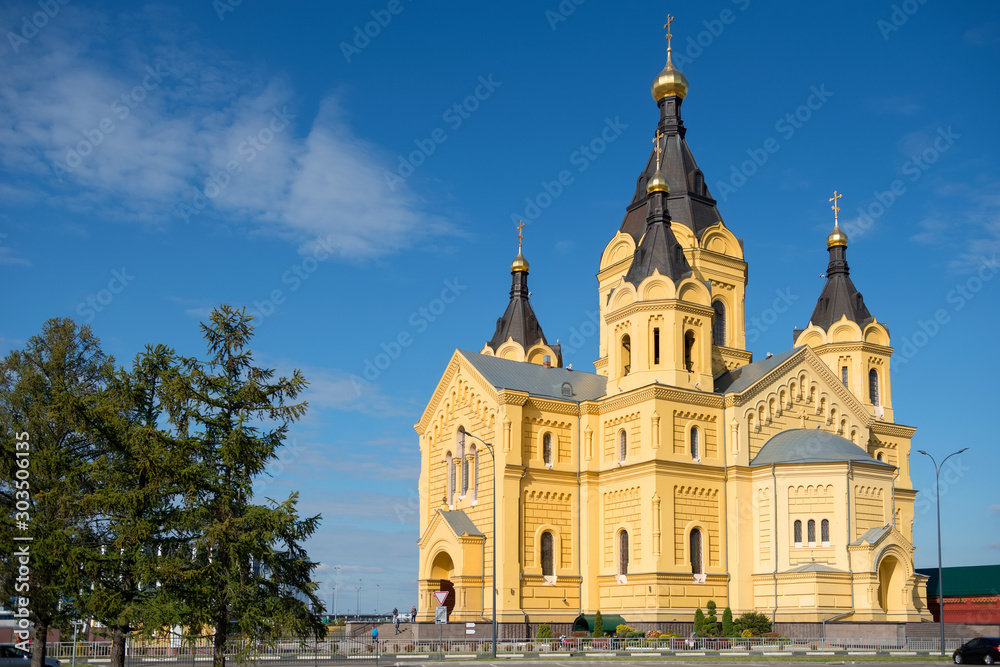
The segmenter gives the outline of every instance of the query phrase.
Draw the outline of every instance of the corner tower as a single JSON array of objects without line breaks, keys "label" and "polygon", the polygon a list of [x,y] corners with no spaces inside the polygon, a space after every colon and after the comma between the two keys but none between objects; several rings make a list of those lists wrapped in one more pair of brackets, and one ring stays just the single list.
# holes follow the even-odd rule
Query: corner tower
[{"label": "corner tower", "polygon": [[513,360],[561,367],[562,363],[560,346],[548,344],[537,317],[529,301],[530,295],[527,282],[530,265],[522,254],[523,228],[523,221],[518,228],[518,253],[511,265],[512,282],[509,303],[504,313],[497,321],[495,333],[479,353]]},{"label": "corner tower", "polygon": [[807,327],[793,332],[794,346],[810,345],[848,389],[861,400],[874,417],[889,422],[893,421],[891,402],[890,361],[892,352],[888,329],[872,316],[861,293],[852,282],[846,257],[848,237],[839,227],[837,202],[842,196],[835,191],[830,199],[835,215],[835,226],[827,238],[829,258],[826,280]]},{"label": "corner tower", "polygon": [[654,148],[638,178],[635,193],[619,229],[603,252],[598,275],[601,318],[600,356],[594,367],[622,390],[655,382],[690,388],[710,388],[713,375],[750,363],[752,356],[745,348],[744,305],[747,271],[741,243],[724,224],[688,144],[680,110],[689,89],[687,78],[672,63],[669,30],[666,66],[653,81],[651,92],[660,112],[654,138]]}]

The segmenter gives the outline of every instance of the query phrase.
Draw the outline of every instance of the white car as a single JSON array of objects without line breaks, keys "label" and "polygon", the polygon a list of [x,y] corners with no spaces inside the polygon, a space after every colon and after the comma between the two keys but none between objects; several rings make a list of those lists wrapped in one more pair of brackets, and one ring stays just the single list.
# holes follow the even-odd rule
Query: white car
[{"label": "white car", "polygon": [[[30,663],[32,657],[30,653],[22,650],[11,644],[0,644],[0,667],[27,667]],[[46,667],[61,667],[59,660],[49,657],[45,657],[45,663]]]}]

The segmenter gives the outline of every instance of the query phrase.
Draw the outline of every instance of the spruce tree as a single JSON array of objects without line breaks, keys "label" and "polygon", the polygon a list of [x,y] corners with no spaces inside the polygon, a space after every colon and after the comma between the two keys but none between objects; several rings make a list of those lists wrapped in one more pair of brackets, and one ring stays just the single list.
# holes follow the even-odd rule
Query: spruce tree
[{"label": "spruce tree", "polygon": [[[27,599],[28,619],[34,626],[31,666],[43,667],[49,629],[67,626],[77,611],[79,593],[88,586],[81,570],[88,547],[93,544],[89,517],[82,510],[81,499],[92,484],[85,474],[88,462],[95,457],[94,441],[78,429],[72,407],[74,398],[96,395],[114,362],[101,351],[99,340],[88,327],[78,328],[73,321],[65,318],[46,321],[40,334],[30,338],[23,350],[12,351],[0,364],[0,468],[0,501],[3,511],[0,526],[0,538],[19,558],[0,558],[0,587],[6,600],[11,596]],[[17,572],[22,563],[31,573],[27,577]],[[19,562],[21,552],[27,549],[26,562]],[[15,642],[25,638],[15,635]]]},{"label": "spruce tree", "polygon": [[94,436],[98,454],[85,471],[93,487],[83,500],[84,508],[93,516],[92,525],[99,547],[91,550],[83,568],[92,586],[82,594],[82,606],[88,616],[101,623],[111,635],[111,667],[124,667],[126,639],[138,630],[147,636],[179,622],[179,607],[171,603],[169,594],[180,582],[188,562],[183,546],[191,536],[182,531],[181,502],[186,492],[196,488],[192,453],[188,442],[174,436],[164,418],[164,404],[173,401],[172,389],[177,383],[177,361],[172,350],[158,345],[137,356],[130,371],[122,368],[110,375],[102,392],[78,402],[77,413],[84,429]]},{"label": "spruce tree", "polygon": [[603,618],[600,611],[597,611],[595,618],[595,622],[594,626],[593,635],[595,638],[604,636]]},{"label": "spruce tree", "polygon": [[703,636],[704,632],[704,627],[705,615],[700,607],[696,609],[694,616],[693,630],[697,636]]},{"label": "spruce tree", "polygon": [[321,517],[300,518],[297,509],[297,492],[280,502],[268,499],[264,505],[253,503],[253,485],[283,444],[290,423],[302,417],[308,405],[295,401],[308,384],[298,369],[289,377],[274,378],[274,371],[256,367],[249,346],[253,333],[250,316],[225,304],[212,312],[210,323],[201,325],[210,355],[206,361],[185,358],[177,395],[181,405],[170,418],[179,427],[179,436],[191,438],[195,448],[200,488],[184,499],[185,530],[193,533],[192,569],[180,595],[185,606],[186,626],[191,629],[208,627],[212,629],[214,667],[224,667],[226,643],[230,638],[247,637],[267,641],[287,634],[324,636],[325,628],[320,617],[324,606],[316,594],[319,585],[310,578],[316,566],[300,544],[316,531]]}]

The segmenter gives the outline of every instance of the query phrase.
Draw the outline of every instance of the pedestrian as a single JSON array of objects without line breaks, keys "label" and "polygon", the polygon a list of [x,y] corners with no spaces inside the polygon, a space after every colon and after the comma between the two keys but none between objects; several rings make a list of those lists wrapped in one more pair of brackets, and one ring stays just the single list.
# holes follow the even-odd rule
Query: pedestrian
[{"label": "pedestrian", "polygon": [[377,654],[378,650],[378,628],[376,624],[372,630],[371,636],[372,638],[372,642],[374,649]]},{"label": "pedestrian", "polygon": [[410,622],[412,623],[416,623],[417,607],[414,605],[411,610],[411,615]]},{"label": "pedestrian", "polygon": [[400,625],[400,620],[398,614],[397,614],[394,619],[395,633],[396,634],[398,635],[400,631],[399,627]]}]

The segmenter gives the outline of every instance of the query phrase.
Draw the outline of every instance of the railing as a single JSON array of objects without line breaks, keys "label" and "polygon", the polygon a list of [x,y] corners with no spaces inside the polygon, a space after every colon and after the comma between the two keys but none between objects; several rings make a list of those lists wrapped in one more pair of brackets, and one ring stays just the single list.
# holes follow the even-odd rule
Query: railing
[{"label": "railing", "polygon": [[[598,653],[693,652],[747,653],[856,651],[869,652],[940,652],[939,639],[935,638],[683,638],[588,638],[567,637],[550,639],[497,640],[498,654]],[[375,645],[370,638],[336,637],[321,641],[288,639],[269,643],[241,641],[230,641],[227,647],[227,654],[262,659],[309,657],[317,660],[373,658],[380,654],[466,654],[471,655],[492,653],[492,639],[418,640],[383,638]],[[129,660],[147,659],[152,662],[161,659],[209,661],[213,653],[211,639],[191,642],[133,640],[126,646]],[[78,642],[76,655],[79,660],[109,658],[110,642]],[[48,655],[64,661],[73,656],[73,642],[47,644]],[[948,638],[945,644],[948,654],[968,639],[964,638]]]}]

